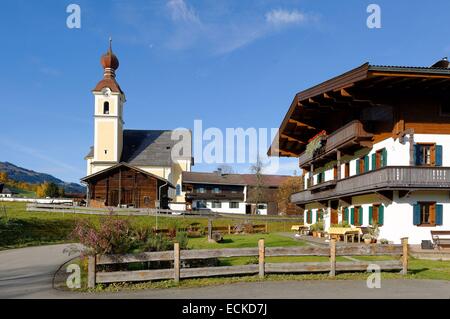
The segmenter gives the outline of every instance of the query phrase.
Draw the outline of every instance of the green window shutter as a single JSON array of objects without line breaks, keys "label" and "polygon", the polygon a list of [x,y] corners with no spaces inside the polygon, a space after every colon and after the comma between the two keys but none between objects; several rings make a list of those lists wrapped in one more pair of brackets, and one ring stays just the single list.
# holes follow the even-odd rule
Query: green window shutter
[{"label": "green window shutter", "polygon": [[383,167],[387,166],[387,150],[385,147],[382,151],[381,158],[381,167]]},{"label": "green window shutter", "polygon": [[418,204],[414,204],[413,207],[413,224],[416,225],[420,225],[420,205]]},{"label": "green window shutter", "polygon": [[310,210],[308,211],[307,212],[307,222],[308,224],[312,224],[312,211]]},{"label": "green window shutter", "polygon": [[435,165],[438,166],[442,166],[442,145],[436,145],[436,147],[435,152],[436,150],[435,159]]},{"label": "green window shutter", "polygon": [[348,215],[349,211],[347,207],[344,209],[344,212],[343,221],[348,222],[349,214]]},{"label": "green window shutter", "polygon": [[379,206],[378,217],[378,225],[380,226],[384,225],[384,206],[382,205]]},{"label": "green window shutter", "polygon": [[370,206],[369,209],[369,224],[372,225],[373,225],[373,206]]},{"label": "green window shutter", "polygon": [[439,226],[443,225],[443,205],[438,204],[437,206],[436,204],[436,215],[435,217],[436,225]]},{"label": "green window shutter", "polygon": [[376,170],[376,153],[373,153],[371,157],[372,170]]},{"label": "green window shutter", "polygon": [[315,220],[316,224],[319,220],[319,212],[317,209],[316,213],[315,217],[316,216]]},{"label": "green window shutter", "polygon": [[421,165],[422,161],[421,156],[421,146],[416,144],[415,146],[414,144],[414,159],[415,165]]},{"label": "green window shutter", "polygon": [[356,162],[356,174],[360,174],[361,173],[360,170],[360,161],[359,158]]},{"label": "green window shutter", "polygon": [[364,172],[368,172],[370,170],[369,161],[369,156],[365,156],[364,159]]},{"label": "green window shutter", "polygon": [[355,221],[354,216],[355,218],[354,213],[354,208],[351,208],[351,211],[350,224],[354,225],[354,219]]},{"label": "green window shutter", "polygon": [[363,225],[363,220],[364,222],[363,215],[364,217],[363,212],[363,207],[360,207],[359,212],[359,225]]}]

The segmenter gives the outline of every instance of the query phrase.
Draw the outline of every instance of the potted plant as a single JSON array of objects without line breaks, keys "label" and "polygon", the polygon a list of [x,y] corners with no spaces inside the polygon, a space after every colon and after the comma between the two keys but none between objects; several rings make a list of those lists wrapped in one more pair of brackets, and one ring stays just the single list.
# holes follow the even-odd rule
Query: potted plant
[{"label": "potted plant", "polygon": [[372,243],[372,239],[373,239],[372,235],[368,234],[364,234],[362,238],[363,239],[365,244],[370,244]]},{"label": "potted plant", "polygon": [[310,232],[311,232],[313,237],[317,237],[317,223],[313,224],[310,227]]},{"label": "potted plant", "polygon": [[376,243],[379,236],[380,231],[379,230],[378,224],[375,224],[371,227],[369,227],[369,234],[371,235],[372,239],[372,243]]},{"label": "potted plant", "polygon": [[324,225],[323,221],[318,221],[316,224],[318,236],[319,238],[324,237],[323,235],[324,229]]}]

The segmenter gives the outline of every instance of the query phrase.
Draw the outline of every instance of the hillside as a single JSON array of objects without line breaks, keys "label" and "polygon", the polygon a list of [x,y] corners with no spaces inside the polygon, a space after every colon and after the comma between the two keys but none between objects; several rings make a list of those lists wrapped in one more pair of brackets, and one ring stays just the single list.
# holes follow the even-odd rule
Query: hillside
[{"label": "hillside", "polygon": [[51,175],[37,172],[20,167],[8,162],[0,162],[0,172],[5,172],[11,180],[33,184],[40,184],[46,182],[52,182],[56,184],[61,187],[64,187],[66,193],[85,193],[85,187],[79,184],[75,183],[68,183],[61,180]]}]

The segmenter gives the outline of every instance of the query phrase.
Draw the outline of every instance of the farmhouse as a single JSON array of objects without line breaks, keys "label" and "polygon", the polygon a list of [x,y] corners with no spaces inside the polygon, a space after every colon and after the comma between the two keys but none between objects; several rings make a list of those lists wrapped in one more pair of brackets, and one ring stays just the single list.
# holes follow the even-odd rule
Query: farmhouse
[{"label": "farmhouse", "polygon": [[289,157],[297,157],[305,178],[305,190],[292,195],[290,200],[305,210],[305,222],[308,226],[322,219],[326,230],[332,225],[344,222],[356,226],[380,225],[380,237],[400,243],[401,237],[409,237],[409,242],[415,244],[431,239],[430,230],[450,230],[450,74],[449,63],[445,57],[430,67],[378,66],[367,63],[336,77],[296,94],[290,107],[281,124],[278,135],[268,153]]},{"label": "farmhouse", "polygon": [[7,198],[5,197],[9,198],[12,197],[17,194],[8,188],[3,185],[5,184],[0,184],[0,197]]},{"label": "farmhouse", "polygon": [[183,190],[186,195],[186,204],[188,209],[198,210],[207,209],[219,213],[253,214],[268,215],[276,215],[281,213],[278,206],[277,193],[279,186],[290,176],[276,175],[262,175],[259,182],[255,174],[225,174],[220,169],[213,173],[199,172],[183,172]]},{"label": "farmhouse", "polygon": [[[80,180],[87,185],[87,201],[89,206],[103,207],[108,206],[144,207],[153,208],[159,205],[176,209],[184,209],[184,195],[182,191],[181,180],[183,171],[190,171],[193,164],[191,153],[191,132],[187,130],[136,130],[124,129],[123,110],[126,99],[125,95],[116,79],[116,72],[119,66],[119,60],[112,50],[110,41],[109,51],[101,57],[101,64],[104,69],[103,79],[96,86],[93,90],[94,100],[94,144],[85,158],[87,165],[87,176]],[[181,152],[175,152],[181,143]]]}]

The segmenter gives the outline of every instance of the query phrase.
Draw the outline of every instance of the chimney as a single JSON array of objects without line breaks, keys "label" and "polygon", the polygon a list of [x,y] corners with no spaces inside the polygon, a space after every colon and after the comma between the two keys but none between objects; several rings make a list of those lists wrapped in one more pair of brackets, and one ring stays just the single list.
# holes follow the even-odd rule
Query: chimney
[{"label": "chimney", "polygon": [[447,57],[445,57],[443,58],[435,63],[435,64],[432,65],[431,68],[449,68],[449,62]]},{"label": "chimney", "polygon": [[216,174],[219,176],[223,176],[222,169],[223,168],[217,168]]}]

